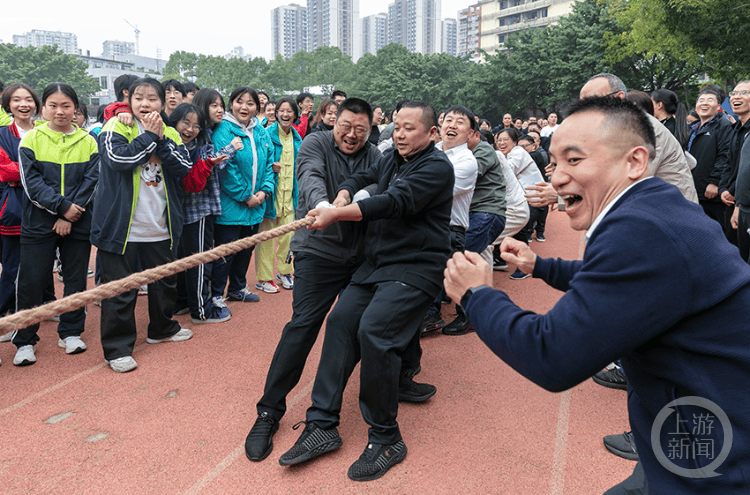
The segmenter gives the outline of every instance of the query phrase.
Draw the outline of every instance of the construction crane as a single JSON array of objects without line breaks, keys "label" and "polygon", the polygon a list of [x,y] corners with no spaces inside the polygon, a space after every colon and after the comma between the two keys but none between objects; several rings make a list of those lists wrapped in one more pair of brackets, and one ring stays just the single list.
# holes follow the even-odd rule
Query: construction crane
[{"label": "construction crane", "polygon": [[126,19],[122,19],[134,29],[135,35],[136,51],[136,55],[139,55],[139,35],[140,31],[136,24],[135,26]]}]

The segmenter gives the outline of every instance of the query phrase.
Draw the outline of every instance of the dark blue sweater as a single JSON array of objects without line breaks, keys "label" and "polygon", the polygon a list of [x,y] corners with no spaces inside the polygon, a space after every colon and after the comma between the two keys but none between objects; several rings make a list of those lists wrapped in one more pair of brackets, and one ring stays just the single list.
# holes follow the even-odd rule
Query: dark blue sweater
[{"label": "dark blue sweater", "polygon": [[[628,403],[630,420],[640,458],[649,481],[649,494],[723,494],[746,493],[750,482],[750,317],[750,267],[740,257],[737,250],[726,241],[718,224],[706,216],[700,207],[684,199],[678,189],[655,177],[635,185],[613,207],[590,237],[583,260],[537,259],[533,275],[566,292],[550,312],[541,316],[517,307],[502,291],[480,290],[469,300],[466,310],[479,336],[497,355],[524,376],[550,391],[563,391],[583,381],[620,357],[629,379]],[[674,399],[692,396],[707,398],[720,406],[730,419],[734,436],[729,456],[716,471],[722,476],[704,479],[692,479],[675,475],[658,463],[651,441],[652,427],[659,412]],[[718,420],[714,420],[712,435],[685,436],[687,442],[706,439],[714,441],[716,458],[723,444],[723,431]],[[660,443],[663,454],[669,455],[668,445],[677,420],[674,412],[661,430]],[[673,460],[679,466],[691,470],[711,463],[711,458]],[[692,419],[692,413],[707,412],[704,408],[675,408],[681,419]]]}]

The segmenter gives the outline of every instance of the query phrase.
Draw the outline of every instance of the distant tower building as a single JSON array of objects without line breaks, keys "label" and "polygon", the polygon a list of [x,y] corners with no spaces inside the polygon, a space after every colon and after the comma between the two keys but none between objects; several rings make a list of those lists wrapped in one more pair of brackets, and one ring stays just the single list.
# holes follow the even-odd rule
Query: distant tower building
[{"label": "distant tower building", "polygon": [[456,19],[447,18],[443,20],[442,29],[442,35],[441,52],[444,53],[455,56],[457,55],[457,24]]},{"label": "distant tower building", "polygon": [[560,18],[567,16],[572,12],[572,7],[577,0],[549,0],[534,2],[519,0],[483,0],[482,7],[482,17],[480,33],[481,38],[480,47],[488,53],[492,53],[502,48],[508,36],[521,30],[538,29],[558,22]]},{"label": "distant tower building", "polygon": [[480,48],[481,26],[481,12],[482,4],[478,3],[458,12],[457,41],[457,56],[475,55]]},{"label": "distant tower building", "polygon": [[53,31],[33,30],[22,35],[13,35],[13,43],[20,47],[34,46],[35,47],[57,45],[60,50],[67,54],[78,55],[78,51],[77,36],[72,33],[66,33],[58,31]]},{"label": "distant tower building", "polygon": [[291,58],[297,51],[308,51],[308,41],[307,8],[296,4],[291,4],[271,10],[272,50],[272,57],[275,58],[277,54],[281,54],[285,58]]},{"label": "distant tower building", "polygon": [[307,5],[308,39],[308,50],[313,51],[321,46],[332,46],[339,47],[343,54],[351,56],[355,62],[361,55],[362,51],[361,42],[359,11],[359,0],[308,0]]},{"label": "distant tower building", "polygon": [[442,23],[440,19],[441,7],[441,0],[397,0],[388,6],[388,43],[398,43],[404,46],[411,52],[416,52],[426,54],[438,53],[441,49],[441,39]]},{"label": "distant tower building", "polygon": [[230,53],[224,55],[224,58],[227,60],[234,58],[240,58],[244,60],[248,60],[252,57],[249,54],[245,54],[242,46],[237,46],[232,49]]},{"label": "distant tower building", "polygon": [[376,55],[378,50],[387,45],[387,14],[383,13],[379,13],[362,18],[362,52]]},{"label": "distant tower building", "polygon": [[112,59],[117,55],[125,55],[135,53],[135,42],[124,42],[117,40],[107,40],[103,42],[103,49],[102,56],[103,58]]}]

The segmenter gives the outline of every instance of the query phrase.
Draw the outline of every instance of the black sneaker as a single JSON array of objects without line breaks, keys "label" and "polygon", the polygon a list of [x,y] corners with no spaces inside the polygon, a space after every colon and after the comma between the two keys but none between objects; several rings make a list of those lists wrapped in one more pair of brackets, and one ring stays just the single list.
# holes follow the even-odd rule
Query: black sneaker
[{"label": "black sneaker", "polygon": [[546,241],[544,234],[538,233],[536,235],[536,241],[542,243]]},{"label": "black sneaker", "polygon": [[435,395],[436,391],[436,387],[433,385],[415,382],[411,373],[407,371],[402,370],[399,378],[398,399],[399,402],[421,403]]},{"label": "black sneaker", "polygon": [[442,332],[446,335],[463,335],[473,330],[473,328],[469,319],[466,315],[458,315],[452,322],[442,329]]},{"label": "black sneaker", "polygon": [[522,280],[527,278],[531,276],[531,275],[524,272],[519,269],[517,269],[510,277],[511,280]]},{"label": "black sneaker", "polygon": [[425,317],[422,323],[422,334],[424,334],[436,331],[444,327],[446,324],[439,313],[428,313]]},{"label": "black sneaker", "polygon": [[377,479],[383,476],[391,467],[400,462],[406,457],[407,449],[402,439],[396,443],[390,445],[372,444],[368,444],[363,453],[357,461],[351,465],[348,471],[349,478],[355,481],[369,481]]},{"label": "black sneaker", "polygon": [[280,457],[279,464],[285,466],[297,464],[308,461],[337,449],[342,445],[342,440],[336,428],[324,429],[306,423],[303,421],[294,425],[293,429],[297,429],[302,424],[306,424],[305,428],[300,437],[292,448]]},{"label": "black sneaker", "polygon": [[270,454],[273,449],[272,437],[279,427],[279,423],[270,416],[267,412],[263,412],[258,416],[246,439],[245,446],[246,455],[249,460],[257,462],[264,460]]},{"label": "black sneaker", "polygon": [[624,432],[623,434],[613,435],[608,435],[603,438],[603,442],[606,448],[612,453],[622,458],[635,461],[639,461],[639,455],[634,441],[632,432]]},{"label": "black sneaker", "polygon": [[592,378],[596,383],[609,388],[627,390],[627,377],[620,367],[615,367],[615,368],[601,371],[596,373]]}]

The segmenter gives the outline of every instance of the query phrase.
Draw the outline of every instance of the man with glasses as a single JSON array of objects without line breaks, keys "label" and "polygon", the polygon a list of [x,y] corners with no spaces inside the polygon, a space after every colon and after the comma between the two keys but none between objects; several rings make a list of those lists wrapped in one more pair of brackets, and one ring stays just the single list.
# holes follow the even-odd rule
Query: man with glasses
[{"label": "man with glasses", "polygon": [[[729,205],[736,201],[730,225],[737,230],[737,241],[741,256],[746,262],[750,263],[750,234],[748,230],[750,226],[750,92],[750,80],[745,80],[740,82],[730,94],[730,102],[733,110],[738,116],[738,120],[735,124],[735,137],[731,151],[730,164],[729,168],[735,169],[736,183],[731,184],[727,191],[722,192],[722,200]],[[733,174],[730,169],[726,175]]]},{"label": "man with glasses", "polygon": [[700,204],[707,215],[715,220],[725,227],[725,208],[719,196],[719,184],[728,164],[732,133],[731,124],[720,112],[721,97],[714,89],[703,89],[696,100],[695,110],[701,120],[693,127],[688,144],[688,150],[695,158],[697,163],[692,173]]},{"label": "man with glasses", "polygon": [[[739,160],[742,147],[746,137],[750,134],[750,79],[739,82],[729,94],[732,111],[737,115],[738,119],[733,125],[733,134],[730,148],[728,165],[719,185],[719,192],[721,200],[727,207],[727,221],[729,225],[726,232],[730,241],[737,245],[739,233],[735,231],[736,227],[731,224],[731,218],[735,210],[735,197],[737,193],[735,189],[738,173]],[[742,257],[748,259],[746,255]]]}]

